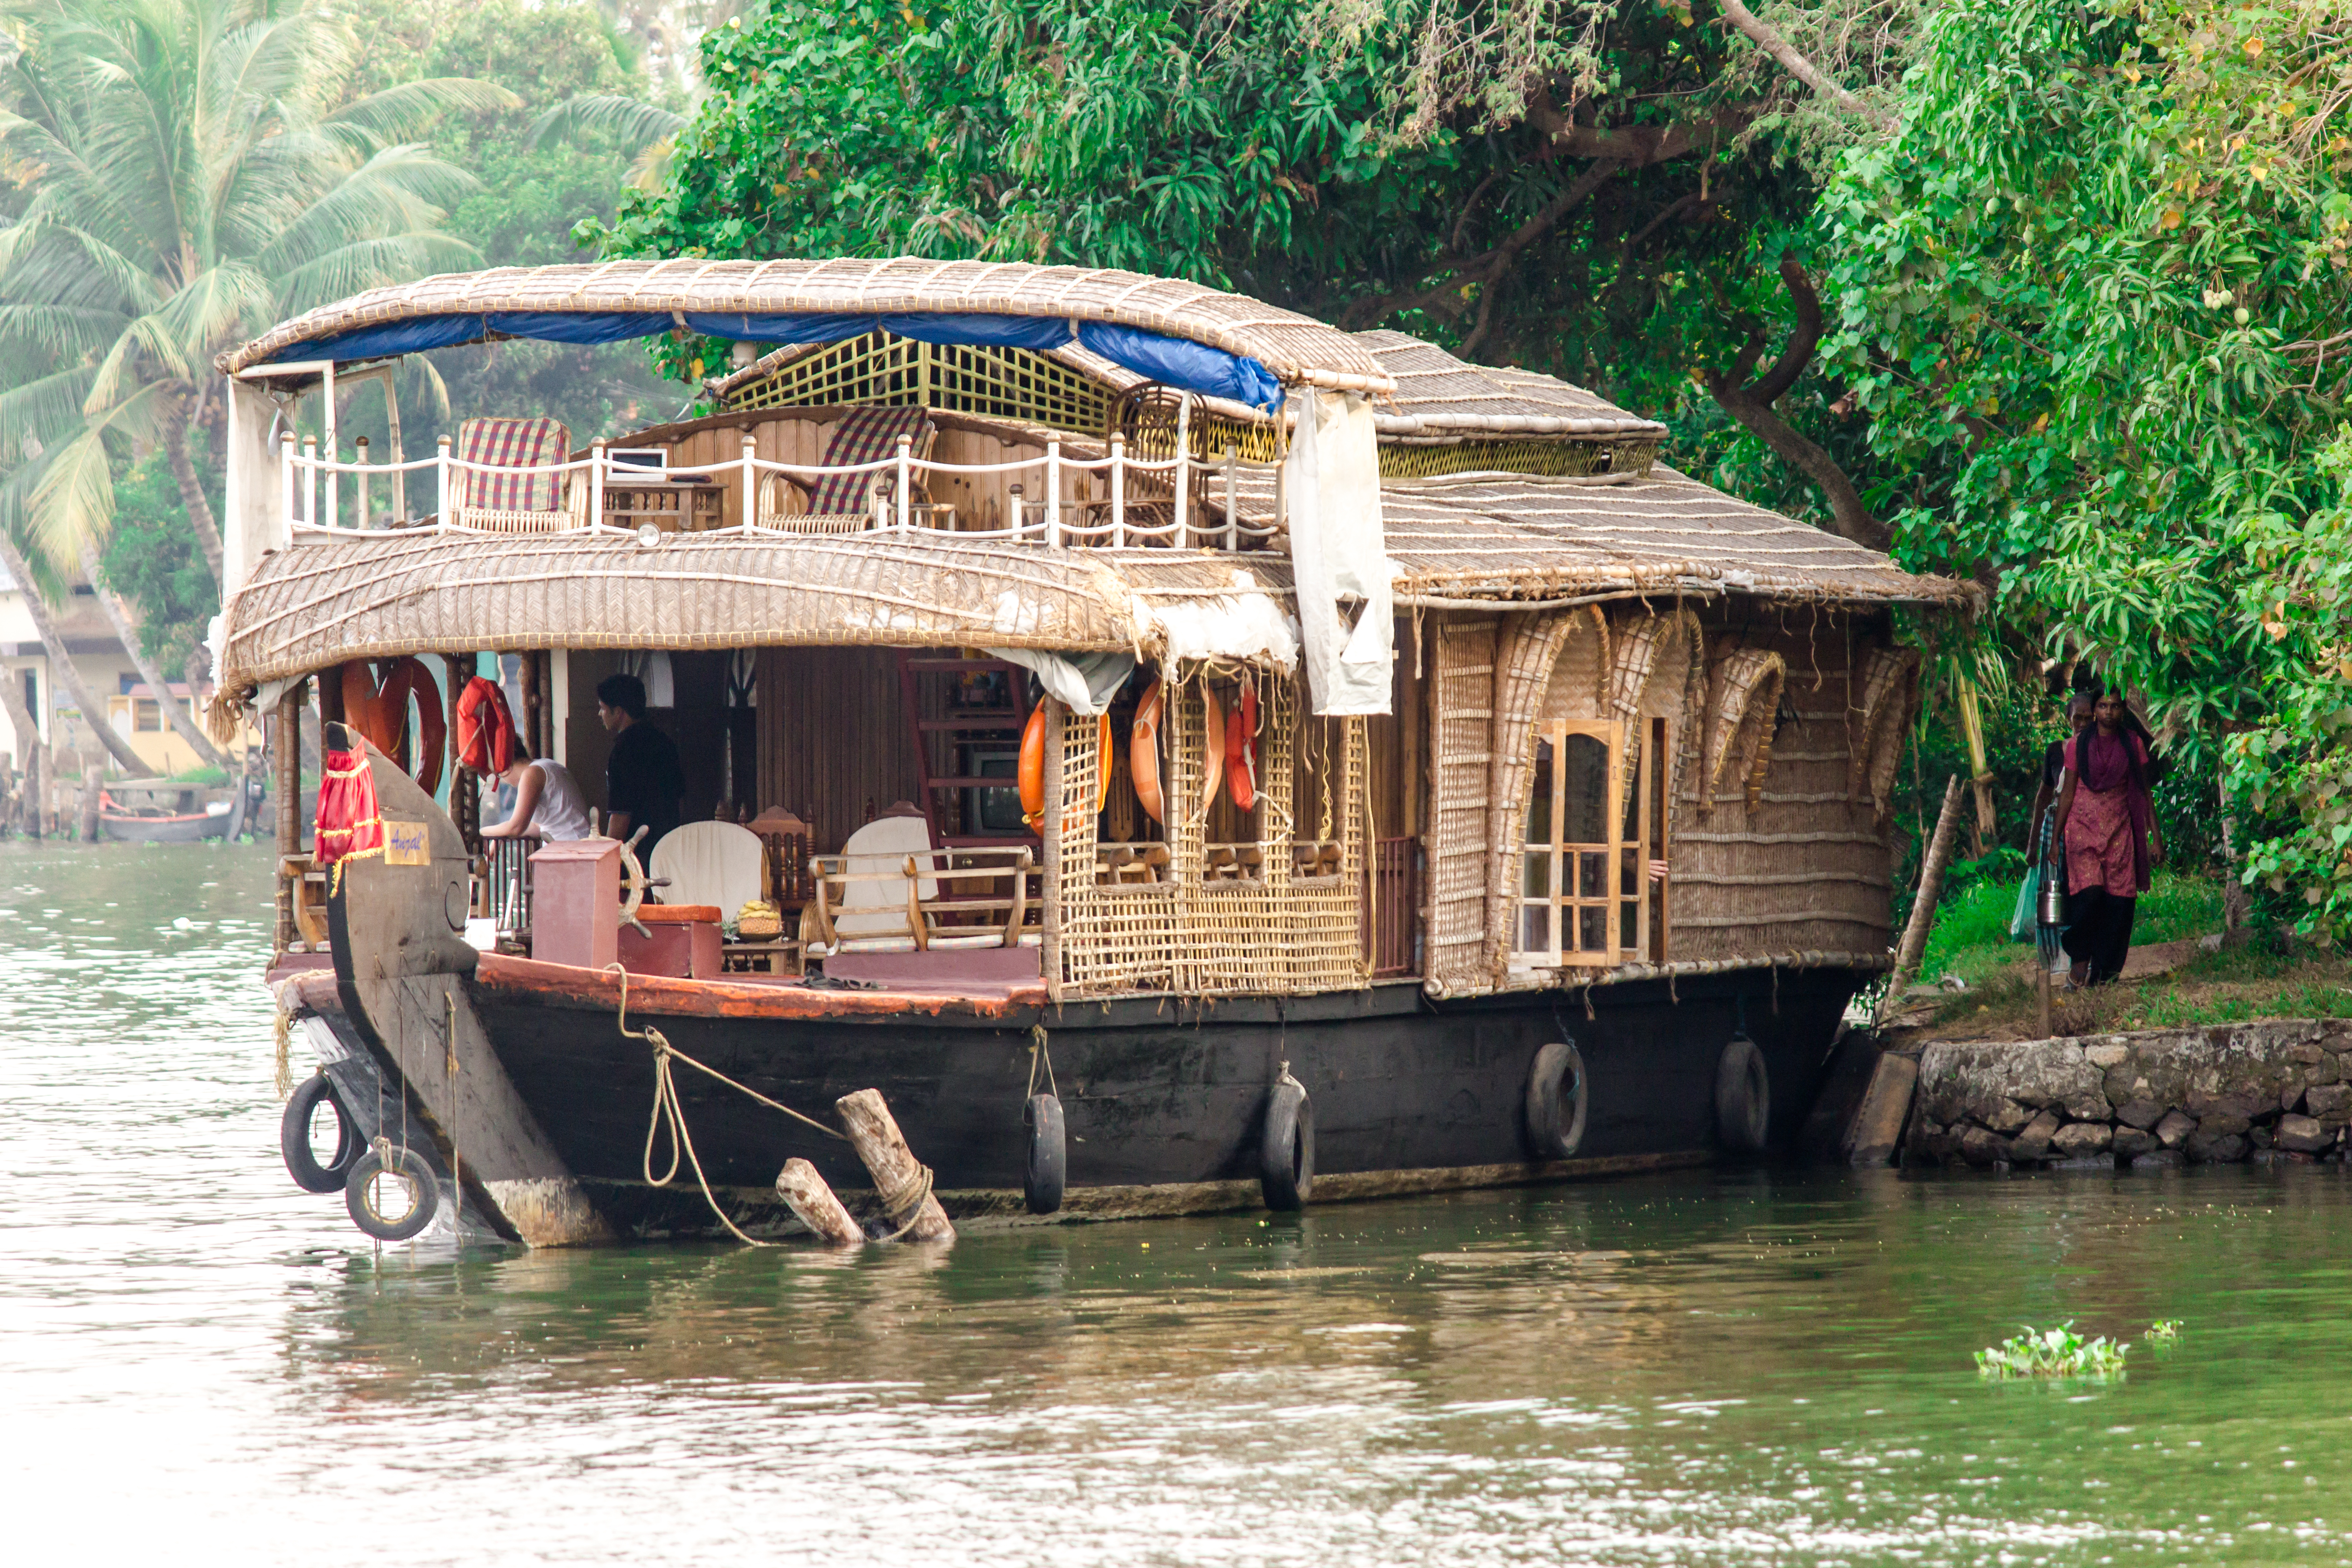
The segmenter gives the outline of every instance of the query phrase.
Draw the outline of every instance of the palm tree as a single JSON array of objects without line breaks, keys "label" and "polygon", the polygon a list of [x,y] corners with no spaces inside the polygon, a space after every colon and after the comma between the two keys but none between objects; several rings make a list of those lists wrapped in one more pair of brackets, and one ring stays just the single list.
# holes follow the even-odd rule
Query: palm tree
[{"label": "palm tree", "polygon": [[420,80],[341,103],[359,47],[347,25],[312,0],[0,0],[26,47],[0,70],[0,177],[13,175],[26,199],[20,215],[0,230],[0,531],[66,572],[104,538],[113,512],[112,465],[131,449],[162,447],[215,583],[222,572],[219,528],[188,452],[192,429],[217,420],[208,364],[215,353],[307,306],[471,259],[472,248],[437,228],[446,205],[476,182],[405,138],[441,110],[514,107],[519,100],[500,88],[457,78]]}]

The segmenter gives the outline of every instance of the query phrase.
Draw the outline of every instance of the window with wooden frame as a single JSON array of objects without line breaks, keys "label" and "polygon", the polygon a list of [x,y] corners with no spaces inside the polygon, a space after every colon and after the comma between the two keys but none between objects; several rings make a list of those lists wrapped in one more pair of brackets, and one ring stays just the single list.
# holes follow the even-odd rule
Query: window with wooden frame
[{"label": "window with wooden frame", "polygon": [[1650,862],[1666,859],[1664,781],[1666,721],[1643,718],[1630,722],[1567,719],[1539,732],[1524,831],[1514,955],[1528,965],[1609,967],[1630,962],[1664,961],[1666,929],[1665,885],[1650,878]]}]

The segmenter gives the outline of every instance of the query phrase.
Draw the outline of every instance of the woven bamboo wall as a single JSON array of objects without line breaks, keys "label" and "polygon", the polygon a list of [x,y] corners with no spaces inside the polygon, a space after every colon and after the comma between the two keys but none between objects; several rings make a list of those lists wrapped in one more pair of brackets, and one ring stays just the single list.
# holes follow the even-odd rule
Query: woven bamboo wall
[{"label": "woven bamboo wall", "polygon": [[1486,835],[1490,852],[1485,925],[1490,981],[1502,984],[1507,967],[1507,944],[1516,921],[1517,883],[1539,722],[1555,686],[1574,692],[1588,705],[1596,706],[1603,688],[1607,626],[1602,617],[1569,610],[1506,616],[1497,645]]},{"label": "woven bamboo wall", "polygon": [[1471,990],[1486,983],[1486,908],[1492,860],[1488,837],[1496,661],[1500,619],[1458,616],[1438,621],[1431,643],[1429,722],[1433,735],[1433,781],[1428,829],[1425,952],[1429,978],[1450,991]]},{"label": "woven bamboo wall", "polygon": [[[1174,989],[1187,994],[1285,994],[1350,988],[1367,982],[1360,921],[1366,848],[1364,804],[1369,776],[1362,720],[1324,721],[1303,715],[1296,680],[1260,677],[1262,713],[1257,803],[1250,814],[1235,814],[1222,789],[1214,809],[1204,808],[1207,752],[1203,672],[1191,668],[1165,687],[1162,773],[1171,863],[1168,881],[1113,888],[1096,881],[1094,731],[1084,724],[1071,726],[1065,742],[1065,828],[1062,842],[1062,984],[1066,998]],[[1297,796],[1301,774],[1329,778],[1329,837],[1344,846],[1339,876],[1302,879],[1292,874],[1292,841],[1318,839],[1325,812],[1321,795],[1304,812]],[[1254,844],[1262,861],[1255,877],[1211,881],[1204,875],[1211,845]]]},{"label": "woven bamboo wall", "polygon": [[[1853,711],[1876,627],[1843,616],[1796,609],[1780,616],[1717,612],[1706,616],[1712,677],[1765,681],[1759,672],[1776,660],[1780,668],[1777,734],[1767,725],[1768,763],[1759,778],[1741,777],[1738,733],[1726,742],[1727,758],[1702,816],[1700,769],[1685,769],[1676,785],[1671,885],[1673,960],[1703,960],[1808,949],[1870,952],[1885,950],[1890,940],[1890,841],[1867,795],[1853,788]],[[1708,704],[1721,714],[1723,695],[1711,685]]]},{"label": "woven bamboo wall", "polygon": [[[1517,859],[1511,852],[1526,814],[1532,741],[1539,724],[1584,718],[1665,719],[1669,736],[1668,962],[1721,960],[1792,951],[1879,952],[1888,944],[1890,847],[1867,784],[1874,764],[1899,753],[1902,729],[1913,711],[1916,657],[1874,648],[1884,626],[1843,616],[1737,604],[1706,611],[1624,609],[1603,623],[1586,610],[1440,625],[1430,689],[1436,787],[1430,833],[1430,977],[1449,992],[1541,981],[1541,975],[1505,971]],[[1848,712],[1870,680],[1872,710]],[[1640,759],[1629,749],[1621,760],[1630,779]],[[1717,781],[1705,803],[1699,792],[1711,769]]]}]

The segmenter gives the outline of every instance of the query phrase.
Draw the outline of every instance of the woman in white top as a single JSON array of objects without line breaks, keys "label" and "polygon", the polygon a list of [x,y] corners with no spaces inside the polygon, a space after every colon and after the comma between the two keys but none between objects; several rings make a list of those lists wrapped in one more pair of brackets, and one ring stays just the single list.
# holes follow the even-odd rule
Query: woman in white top
[{"label": "woman in white top", "polygon": [[578,840],[589,836],[590,826],[586,805],[574,778],[563,765],[548,759],[532,760],[519,755],[499,777],[516,791],[513,813],[505,821],[480,828],[481,837],[502,838],[530,836],[554,842]]}]

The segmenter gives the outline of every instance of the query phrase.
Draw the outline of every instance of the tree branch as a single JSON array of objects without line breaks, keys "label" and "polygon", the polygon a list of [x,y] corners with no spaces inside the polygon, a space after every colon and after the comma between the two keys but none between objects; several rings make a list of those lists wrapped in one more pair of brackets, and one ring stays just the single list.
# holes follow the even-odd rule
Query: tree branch
[{"label": "tree branch", "polygon": [[1751,384],[1747,380],[1764,351],[1762,331],[1752,332],[1735,357],[1730,372],[1705,371],[1702,376],[1713,399],[1770,450],[1814,483],[1832,504],[1832,531],[1864,547],[1884,552],[1891,541],[1891,531],[1872,514],[1852,481],[1830,453],[1791,427],[1771,406],[1799,378],[1817,348],[1822,324],[1818,298],[1801,265],[1792,257],[1783,256],[1780,269],[1797,308],[1799,322],[1780,357],[1764,376]]},{"label": "tree branch", "polygon": [[1608,128],[1579,124],[1555,108],[1544,92],[1534,95],[1526,112],[1527,122],[1547,137],[1542,157],[1605,158],[1629,167],[1642,167],[1679,158],[1741,131],[1762,112],[1762,105],[1730,104],[1703,118],[1661,124],[1639,124]]},{"label": "tree branch", "polygon": [[[1431,266],[1441,274],[1436,280],[1414,290],[1360,300],[1341,313],[1340,326],[1358,330],[1402,310],[1431,308],[1440,297],[1454,293],[1465,278],[1492,287],[1504,274],[1525,248],[1551,230],[1622,166],[1605,160],[1588,168],[1502,242],[1473,258],[1441,258]],[[1473,342],[1485,336],[1485,325],[1474,331]],[[1491,316],[1482,306],[1482,319]]]},{"label": "tree branch", "polygon": [[1717,0],[1724,17],[1804,85],[1847,111],[1860,115],[1883,130],[1892,130],[1892,121],[1828,76],[1787,41],[1778,31],[1760,20],[1739,0]]}]

